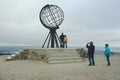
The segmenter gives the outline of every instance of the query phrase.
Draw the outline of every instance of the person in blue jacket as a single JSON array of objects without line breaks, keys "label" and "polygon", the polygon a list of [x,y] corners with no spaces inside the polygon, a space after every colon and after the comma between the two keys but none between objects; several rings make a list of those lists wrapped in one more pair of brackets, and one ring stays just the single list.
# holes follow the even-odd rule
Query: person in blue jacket
[{"label": "person in blue jacket", "polygon": [[110,49],[108,44],[105,44],[105,49],[104,54],[106,57],[107,62],[108,64],[106,65],[110,66]]}]

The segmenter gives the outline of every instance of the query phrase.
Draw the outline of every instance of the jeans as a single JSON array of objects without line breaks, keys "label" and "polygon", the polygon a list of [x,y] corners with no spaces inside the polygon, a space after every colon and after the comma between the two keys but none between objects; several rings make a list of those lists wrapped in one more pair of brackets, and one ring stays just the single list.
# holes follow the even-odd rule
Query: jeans
[{"label": "jeans", "polygon": [[94,56],[95,55],[88,55],[89,65],[95,65]]},{"label": "jeans", "polygon": [[106,57],[108,65],[110,65],[110,55],[106,55]]},{"label": "jeans", "polygon": [[64,42],[62,40],[60,43],[60,47],[63,48],[64,48]]},{"label": "jeans", "polygon": [[64,43],[64,48],[67,48],[67,43]]}]

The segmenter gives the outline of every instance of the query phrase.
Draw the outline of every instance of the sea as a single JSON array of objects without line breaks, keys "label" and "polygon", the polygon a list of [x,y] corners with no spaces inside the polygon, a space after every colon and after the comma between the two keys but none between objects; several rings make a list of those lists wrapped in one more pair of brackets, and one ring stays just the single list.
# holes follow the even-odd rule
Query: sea
[{"label": "sea", "polygon": [[[40,46],[0,46],[0,55],[14,54],[17,52],[19,52],[21,50],[29,48],[43,48]],[[95,49],[95,53],[101,54],[99,53],[104,53],[104,46],[96,46]],[[111,52],[120,53],[120,46],[112,46],[114,47],[110,47],[111,51]],[[84,46],[71,46],[67,48],[83,48],[86,52],[87,50],[88,49]]]}]

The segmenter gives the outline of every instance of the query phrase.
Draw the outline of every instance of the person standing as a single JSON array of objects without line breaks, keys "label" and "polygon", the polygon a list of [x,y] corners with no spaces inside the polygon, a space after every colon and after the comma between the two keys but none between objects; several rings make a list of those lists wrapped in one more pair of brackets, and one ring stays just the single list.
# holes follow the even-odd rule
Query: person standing
[{"label": "person standing", "polygon": [[88,53],[89,66],[92,66],[93,65],[94,67],[95,63],[94,58],[95,46],[94,46],[92,41],[88,43],[87,42],[86,47],[88,48],[88,52],[87,55]]},{"label": "person standing", "polygon": [[110,49],[108,44],[105,44],[105,48],[104,55],[106,56],[107,64],[109,67],[110,65]]},{"label": "person standing", "polygon": [[67,48],[67,35],[64,35],[64,47]]},{"label": "person standing", "polygon": [[60,38],[60,47],[63,48],[64,48],[64,33],[61,33]]}]

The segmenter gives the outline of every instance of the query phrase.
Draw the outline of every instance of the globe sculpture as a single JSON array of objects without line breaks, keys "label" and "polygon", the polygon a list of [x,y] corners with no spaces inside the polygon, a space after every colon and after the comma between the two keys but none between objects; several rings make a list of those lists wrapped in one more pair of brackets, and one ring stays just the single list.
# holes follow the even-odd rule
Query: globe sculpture
[{"label": "globe sculpture", "polygon": [[61,8],[56,5],[50,5],[48,4],[44,6],[41,10],[39,16],[41,22],[43,26],[50,30],[44,43],[42,47],[43,48],[48,40],[47,48],[49,48],[49,44],[51,43],[51,48],[54,48],[56,43],[56,47],[59,48],[59,45],[60,41],[58,36],[56,32],[57,29],[59,29],[59,27],[62,23],[64,19],[64,14]]}]

